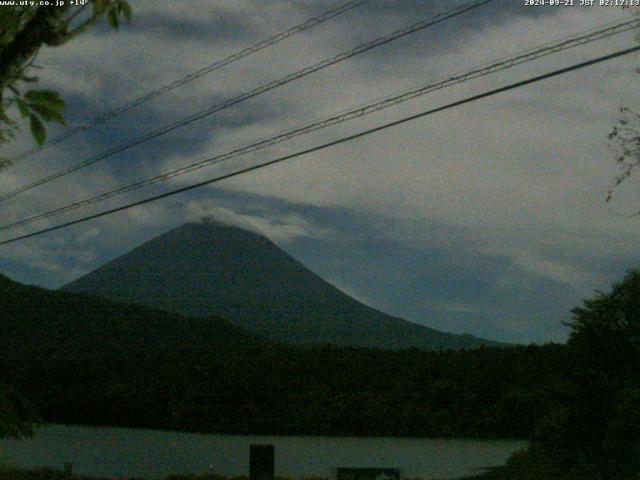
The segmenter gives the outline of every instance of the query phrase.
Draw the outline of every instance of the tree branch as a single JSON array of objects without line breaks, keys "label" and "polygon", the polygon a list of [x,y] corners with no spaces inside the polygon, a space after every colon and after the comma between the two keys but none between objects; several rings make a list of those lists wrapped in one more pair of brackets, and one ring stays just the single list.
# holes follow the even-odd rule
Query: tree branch
[{"label": "tree branch", "polygon": [[58,45],[65,43],[86,30],[94,24],[104,13],[104,11],[94,11],[94,13],[86,20],[80,24],[72,30],[65,33],[63,37],[60,38],[61,41],[56,45]]},{"label": "tree branch", "polygon": [[41,6],[33,17],[26,23],[24,27],[0,52],[0,91],[4,90],[8,83],[16,79],[16,74],[24,63],[36,53],[43,44],[55,44],[57,38],[65,33],[56,28],[56,23],[67,11],[68,6]]}]

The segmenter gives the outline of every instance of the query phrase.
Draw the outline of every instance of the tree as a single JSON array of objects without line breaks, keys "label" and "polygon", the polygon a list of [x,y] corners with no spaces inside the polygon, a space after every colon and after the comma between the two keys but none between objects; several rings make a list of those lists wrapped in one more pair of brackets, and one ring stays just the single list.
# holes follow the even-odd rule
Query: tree
[{"label": "tree", "polygon": [[[60,5],[21,5],[0,7],[0,144],[11,142],[20,124],[12,115],[18,113],[24,120],[28,120],[33,138],[41,146],[46,138],[45,122],[56,122],[64,125],[63,111],[65,104],[57,92],[49,90],[24,89],[25,85],[37,83],[39,78],[31,75],[32,70],[38,68],[34,63],[35,57],[42,46],[57,47],[70,41],[88,29],[105,15],[113,28],[118,28],[120,17],[131,20],[131,8],[126,0],[93,0],[82,7],[72,8],[68,1]],[[5,383],[0,382],[0,437],[7,436],[19,437],[30,432],[29,420],[33,417],[30,410],[20,395]],[[0,155],[0,168],[10,163],[9,159]]]},{"label": "tree", "polygon": [[14,382],[10,379],[11,375],[8,366],[9,364],[3,356],[0,359],[0,437],[20,438],[31,434],[31,424],[37,417],[35,411],[25,399],[25,398],[14,386]]},{"label": "tree", "polygon": [[31,422],[34,417],[32,410],[20,395],[12,388],[5,384],[0,383],[0,438],[5,437],[16,438],[31,435]]},{"label": "tree", "polygon": [[[640,169],[640,115],[633,109],[629,107],[620,107],[620,117],[617,124],[613,128],[609,135],[610,147],[614,152],[619,169],[619,173],[615,176],[613,185],[609,190],[607,194],[606,201],[608,202],[613,198],[614,190],[637,171]],[[630,8],[633,15],[640,16],[640,7],[632,8],[628,6],[624,6],[625,9]],[[640,43],[640,32],[637,32],[636,38]],[[640,215],[640,209],[633,214]],[[636,73],[640,74],[640,68],[638,68]]]},{"label": "tree", "polygon": [[[41,146],[46,140],[45,122],[55,122],[64,125],[64,118],[62,114],[65,104],[57,92],[49,90],[24,90],[24,86],[38,82],[38,77],[31,75],[32,70],[38,68],[33,61],[42,46],[57,47],[72,40],[96,23],[104,15],[112,27],[117,29],[121,17],[129,21],[131,17],[131,7],[126,0],[93,0],[80,7],[72,7],[68,1],[56,6],[52,5],[21,5],[0,7],[0,144],[10,142],[19,128],[18,122],[11,114],[19,113],[23,120],[28,120],[33,138]],[[0,157],[0,168],[10,163],[8,158]],[[90,4],[91,10],[86,10]]]},{"label": "tree", "polygon": [[[612,199],[615,188],[632,176],[634,172],[640,168],[640,114],[628,107],[623,107],[620,109],[621,117],[609,135],[610,145],[615,154],[620,173],[615,177],[613,186],[609,191],[607,195],[607,202]],[[634,215],[640,215],[640,210],[634,213]]]},{"label": "tree", "polygon": [[578,472],[574,478],[598,478],[635,479],[640,472],[640,270],[632,270],[607,293],[600,293],[573,310],[572,330],[568,344],[571,360],[568,366],[568,384],[564,401],[559,404],[539,423],[530,454],[530,462],[548,462],[552,469],[567,472]]},{"label": "tree", "polygon": [[569,480],[637,480],[640,476],[640,270],[630,270],[621,282],[614,283],[609,293],[598,292],[593,299],[585,300],[582,305],[574,309],[572,321],[568,323],[572,330],[567,346],[567,360],[561,368],[565,381],[546,414],[539,416],[529,447],[511,457],[505,466],[477,479],[498,480],[537,480],[546,479]]},{"label": "tree", "polygon": [[599,293],[594,299],[585,301],[582,306],[573,310],[572,332],[568,346],[573,349],[576,360],[574,378],[576,389],[576,404],[569,410],[572,418],[571,440],[579,445],[609,473],[619,475],[615,478],[628,478],[640,472],[640,270],[631,270],[621,282],[615,283],[609,293]]}]

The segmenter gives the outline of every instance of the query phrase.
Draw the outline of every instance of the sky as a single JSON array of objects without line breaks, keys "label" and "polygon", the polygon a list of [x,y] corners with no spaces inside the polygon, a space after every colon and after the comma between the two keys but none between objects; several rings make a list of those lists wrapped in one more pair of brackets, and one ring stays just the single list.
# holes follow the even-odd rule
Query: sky
[{"label": "sky", "polygon": [[[640,264],[640,216],[628,217],[640,204],[637,176],[622,185],[608,204],[604,199],[618,170],[608,137],[624,106],[639,107],[639,57],[634,54],[442,112],[308,155],[94,221],[0,247],[0,272],[22,282],[55,289],[162,233],[185,223],[207,217],[258,231],[335,286],[372,307],[436,329],[516,343],[565,341],[572,309]],[[222,111],[1,203],[0,218],[3,224],[271,136],[309,122],[404,91],[520,51],[628,17],[631,13],[618,7],[526,7],[524,0],[497,0],[458,17],[380,47]],[[115,31],[102,24],[63,47],[43,49],[37,59],[40,87],[58,90],[67,102],[66,119],[73,127],[342,3],[324,0],[246,0],[165,2],[136,0],[132,22]],[[136,137],[395,30],[459,5],[459,1],[371,0],[360,7],[194,81],[0,172],[0,192],[7,192]],[[307,135],[46,221],[0,233],[1,240],[298,151],[504,85],[637,44],[634,34],[630,32],[426,95],[384,111]],[[34,145],[26,131],[7,150],[16,154]],[[53,126],[49,135],[63,131]]]}]

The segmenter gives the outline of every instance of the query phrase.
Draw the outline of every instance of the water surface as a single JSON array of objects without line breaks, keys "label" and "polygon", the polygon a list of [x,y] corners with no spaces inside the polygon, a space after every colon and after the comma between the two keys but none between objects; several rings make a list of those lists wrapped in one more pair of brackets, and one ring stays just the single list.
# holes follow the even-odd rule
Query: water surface
[{"label": "water surface", "polygon": [[484,467],[504,464],[511,453],[526,446],[526,442],[515,441],[452,440],[406,438],[253,436],[183,433],[136,429],[52,425],[37,429],[34,438],[23,440],[0,440],[0,462],[23,467],[48,467],[62,469],[65,462],[72,462],[74,474],[116,477],[132,476],[155,478],[174,473],[214,473],[228,476],[249,475],[249,444],[275,444],[276,475],[298,478],[309,477],[331,478],[332,467],[399,467],[404,478],[449,479],[477,473]]}]

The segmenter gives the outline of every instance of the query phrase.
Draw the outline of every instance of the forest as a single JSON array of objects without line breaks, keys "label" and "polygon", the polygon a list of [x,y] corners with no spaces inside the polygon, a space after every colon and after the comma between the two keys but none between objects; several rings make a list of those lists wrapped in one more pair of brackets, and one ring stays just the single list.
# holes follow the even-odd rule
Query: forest
[{"label": "forest", "polygon": [[[600,294],[574,310],[571,337],[566,345],[491,347],[456,351],[392,350],[322,346],[293,347],[261,340],[220,319],[192,319],[132,305],[121,305],[96,298],[29,287],[2,279],[0,308],[7,313],[0,324],[2,375],[0,382],[21,397],[24,412],[31,412],[35,421],[180,430],[196,432],[490,438],[520,438],[532,440],[529,450],[515,457],[495,478],[558,478],[559,467],[573,473],[566,478],[634,478],[640,467],[640,272],[632,271],[607,294]],[[546,470],[545,476],[528,476],[532,465]]]},{"label": "forest", "polygon": [[155,428],[207,432],[457,437],[529,438],[534,420],[563,393],[563,369],[567,362],[565,347],[556,345],[432,352],[415,349],[395,351],[322,345],[303,348],[267,342],[217,318],[199,319],[189,318],[136,306],[119,304],[87,296],[28,287],[5,279],[1,284],[0,308],[8,314],[0,324],[4,347],[1,352],[3,382],[19,392],[40,419],[49,422]]}]

